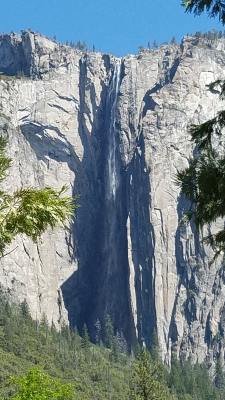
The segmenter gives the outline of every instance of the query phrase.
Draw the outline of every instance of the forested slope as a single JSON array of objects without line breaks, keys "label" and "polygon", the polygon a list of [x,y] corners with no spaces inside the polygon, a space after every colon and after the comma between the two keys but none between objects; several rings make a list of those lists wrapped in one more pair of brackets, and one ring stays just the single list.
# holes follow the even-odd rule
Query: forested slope
[{"label": "forested slope", "polygon": [[[7,301],[7,296],[1,293],[0,300],[0,395],[5,399],[13,398],[16,391],[15,385],[9,384],[9,378],[13,376],[25,376],[31,368],[38,367],[44,370],[47,374],[63,383],[69,383],[73,384],[74,399],[86,400],[93,399],[113,399],[121,400],[136,399],[145,397],[137,397],[144,387],[151,388],[152,393],[158,390],[167,398],[185,400],[209,400],[224,399],[225,394],[224,389],[225,380],[219,361],[216,366],[215,381],[216,386],[211,383],[208,372],[210,365],[198,365],[192,366],[189,360],[181,367],[175,356],[172,360],[171,371],[161,364],[157,337],[154,333],[150,355],[138,346],[131,354],[127,353],[126,341],[121,333],[115,333],[109,316],[107,316],[104,327],[96,325],[96,345],[90,343],[86,326],[84,326],[83,333],[80,337],[76,328],[72,331],[62,322],[60,331],[56,330],[54,324],[50,327],[44,314],[41,321],[32,320],[26,300],[19,305],[11,304]],[[155,383],[159,381],[159,388]]]}]

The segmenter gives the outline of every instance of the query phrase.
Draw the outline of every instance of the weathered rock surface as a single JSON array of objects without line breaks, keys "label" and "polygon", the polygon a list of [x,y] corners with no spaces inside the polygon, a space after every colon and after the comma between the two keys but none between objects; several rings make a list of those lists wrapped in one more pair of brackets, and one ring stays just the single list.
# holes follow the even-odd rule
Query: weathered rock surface
[{"label": "weathered rock surface", "polygon": [[[223,39],[213,44],[187,37],[181,45],[164,46],[156,50],[144,51],[138,56],[127,56],[120,61],[112,56],[89,52],[84,53],[54,42],[38,34],[23,31],[21,35],[5,35],[0,37],[0,71],[4,73],[0,81],[0,128],[9,134],[9,153],[13,160],[13,166],[4,186],[8,190],[30,185],[39,186],[49,185],[58,188],[67,182],[73,194],[81,194],[76,221],[70,233],[60,230],[46,232],[41,243],[33,244],[25,237],[19,237],[1,260],[0,281],[14,299],[22,300],[26,297],[34,316],[40,317],[43,312],[56,323],[68,318],[71,324],[81,328],[86,321],[94,338],[94,323],[98,317],[102,323],[107,313],[111,315],[115,329],[122,330],[130,344],[142,338],[150,345],[153,328],[157,327],[162,356],[169,362],[172,349],[183,358],[191,356],[194,361],[212,360],[216,352],[222,352],[225,335],[225,270],[221,258],[208,269],[208,261],[212,254],[209,249],[202,247],[193,226],[186,227],[180,224],[182,213],[188,206],[175,184],[176,171],[186,166],[193,150],[186,127],[191,123],[202,123],[225,106],[218,98],[218,93],[208,91],[206,85],[219,78],[225,79],[225,43]],[[26,77],[10,80],[8,76],[16,75],[18,71],[24,71]]]}]

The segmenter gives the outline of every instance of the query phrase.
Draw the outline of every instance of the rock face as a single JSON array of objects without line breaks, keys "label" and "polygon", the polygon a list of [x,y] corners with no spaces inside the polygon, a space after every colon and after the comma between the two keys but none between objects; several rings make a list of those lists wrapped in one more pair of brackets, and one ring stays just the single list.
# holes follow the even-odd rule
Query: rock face
[{"label": "rock face", "polygon": [[[225,43],[223,39],[211,44],[196,38],[185,38],[181,45],[165,46],[152,51],[143,50],[139,56],[128,55],[122,59],[99,53],[77,51],[52,41],[38,34],[23,31],[21,35],[9,34],[0,37],[0,129],[9,134],[9,153],[13,160],[13,166],[3,188],[10,191],[18,187],[51,185],[56,188],[68,183],[72,194],[81,194],[75,223],[70,231],[47,231],[39,244],[33,244],[25,237],[18,237],[1,261],[0,282],[14,300],[27,298],[33,315],[39,318],[43,312],[57,324],[68,318],[71,326],[77,325],[80,330],[86,321],[93,339],[95,335],[94,326],[97,318],[103,323],[105,316],[110,313],[115,330],[122,330],[129,344],[135,344],[138,338],[150,346],[153,329],[157,328],[162,358],[169,363],[172,350],[184,359],[191,356],[193,361],[213,360],[216,353],[223,353],[223,343],[225,336],[225,277],[224,264],[221,258],[209,268],[208,262],[212,254],[208,248],[202,246],[193,225],[186,227],[181,224],[182,213],[188,206],[175,184],[176,171],[187,166],[193,151],[187,128],[190,123],[202,123],[224,107],[216,91],[208,91],[206,85],[219,78],[225,79]],[[26,77],[16,78],[18,71],[23,71]]]}]

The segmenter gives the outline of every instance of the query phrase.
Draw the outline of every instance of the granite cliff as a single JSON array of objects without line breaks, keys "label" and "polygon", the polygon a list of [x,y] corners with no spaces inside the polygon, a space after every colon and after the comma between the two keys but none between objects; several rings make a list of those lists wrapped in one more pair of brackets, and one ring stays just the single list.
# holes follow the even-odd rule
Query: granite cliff
[{"label": "granite cliff", "polygon": [[[169,362],[172,350],[185,359],[190,355],[193,361],[212,360],[219,351],[223,356],[225,333],[225,266],[221,256],[209,269],[208,262],[212,254],[210,249],[202,246],[193,226],[181,225],[182,213],[188,206],[174,182],[176,171],[186,166],[194,150],[187,130],[189,123],[202,123],[224,107],[216,91],[208,91],[206,85],[219,78],[225,79],[225,43],[223,39],[211,43],[195,38],[184,38],[181,45],[163,46],[156,50],[142,50],[138,56],[129,55],[121,59],[106,54],[78,51],[52,41],[37,33],[22,31],[21,35],[12,34],[0,36],[0,129],[9,135],[9,153],[14,163],[4,186],[9,191],[21,186],[37,186],[50,185],[58,189],[65,183],[69,184],[72,194],[81,194],[75,223],[70,231],[59,230],[46,232],[41,242],[34,244],[25,237],[19,237],[0,261],[0,283],[14,300],[27,298],[33,315],[39,318],[43,312],[57,324],[64,319],[81,328],[86,321],[93,338],[96,318],[103,322],[105,315],[110,313],[115,329],[123,331],[129,345],[136,343],[137,338],[150,345],[153,329],[157,328],[162,358]],[[25,76],[17,79],[17,71],[23,71]]]}]

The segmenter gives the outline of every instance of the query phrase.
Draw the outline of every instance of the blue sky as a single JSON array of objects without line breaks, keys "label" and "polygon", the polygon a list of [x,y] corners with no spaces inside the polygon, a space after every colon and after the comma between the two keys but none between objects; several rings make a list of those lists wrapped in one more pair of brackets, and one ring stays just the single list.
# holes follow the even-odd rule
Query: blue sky
[{"label": "blue sky", "polygon": [[146,47],[149,41],[152,45],[154,38],[159,45],[164,41],[170,41],[173,35],[179,42],[186,33],[204,32],[215,29],[224,30],[221,24],[216,20],[210,19],[205,15],[194,17],[190,14],[186,14],[180,4],[182,0],[78,0],[0,0],[0,29],[3,34],[12,31],[19,33],[21,29],[26,29],[30,28],[52,38],[56,34],[58,42],[85,40],[91,50],[94,43],[97,50],[107,53],[111,52],[117,56],[123,56],[129,53],[137,54],[139,45]]}]

